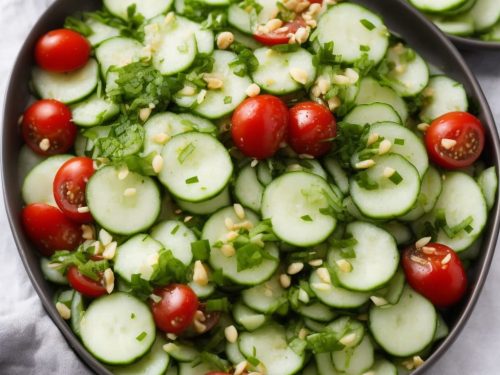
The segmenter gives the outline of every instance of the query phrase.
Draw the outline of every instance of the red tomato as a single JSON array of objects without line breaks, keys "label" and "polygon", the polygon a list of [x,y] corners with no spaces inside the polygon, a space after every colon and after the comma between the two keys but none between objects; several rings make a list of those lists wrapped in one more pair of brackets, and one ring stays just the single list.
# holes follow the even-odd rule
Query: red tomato
[{"label": "red tomato", "polygon": [[87,39],[77,32],[67,29],[58,29],[49,32],[42,36],[38,41],[35,47],[35,58],[37,63],[42,69],[53,72],[61,73],[73,71],[85,66],[89,59],[91,51],[91,46]]},{"label": "red tomato", "polygon": [[247,156],[259,159],[271,158],[279,148],[281,143],[285,137],[289,121],[288,109],[282,100],[277,97],[270,95],[262,95],[248,98],[237,107],[232,116],[232,138],[237,147]]},{"label": "red tomato", "polygon": [[154,291],[154,294],[160,297],[162,301],[156,302],[151,302],[151,306],[156,326],[162,331],[175,334],[179,334],[186,330],[192,323],[199,304],[197,296],[189,286],[182,284],[172,284],[168,286]]},{"label": "red tomato", "polygon": [[24,114],[22,124],[22,132],[24,140],[31,149],[38,154],[48,156],[67,152],[73,146],[77,133],[77,128],[72,122],[72,117],[71,112],[67,106],[60,102],[50,99],[37,101],[29,107]]},{"label": "red tomato", "polygon": [[82,231],[79,225],[68,219],[58,208],[45,204],[31,204],[23,208],[22,213],[22,220],[24,228],[29,238],[36,246],[42,255],[46,256],[50,256],[57,250],[75,250],[82,241]]},{"label": "red tomato", "polygon": [[459,302],[466,290],[467,286],[467,278],[460,259],[452,249],[445,245],[437,243],[430,243],[422,248],[418,249],[414,246],[407,248],[404,252],[402,260],[403,267],[409,284],[418,292],[427,298],[435,305],[439,307],[447,307]]},{"label": "red tomato", "polygon": [[433,162],[444,168],[455,169],[467,167],[473,164],[479,157],[483,151],[485,134],[484,129],[479,119],[472,115],[466,112],[450,112],[438,118],[432,122],[425,135],[425,141],[428,154]]},{"label": "red tomato", "polygon": [[281,27],[275,31],[270,32],[266,33],[255,32],[253,36],[259,42],[265,45],[269,46],[283,44],[288,44],[290,40],[289,34],[295,34],[299,28],[307,26],[305,22],[302,18],[297,18],[294,20],[286,23]]},{"label": "red tomato", "polygon": [[93,159],[85,157],[76,157],[69,160],[62,165],[55,176],[53,184],[53,193],[58,206],[69,218],[80,223],[88,223],[93,220],[90,212],[79,212],[78,208],[86,208],[86,204],[85,191],[87,182],[94,172]]},{"label": "red tomato", "polygon": [[325,141],[336,136],[336,121],[329,109],[322,105],[314,102],[304,102],[296,105],[290,109],[290,124],[288,134],[288,142],[294,151],[300,154],[308,154],[317,157],[321,156],[330,151],[332,146],[331,142]]},{"label": "red tomato", "polygon": [[102,280],[96,281],[80,273],[76,266],[73,266],[68,269],[66,277],[67,276],[68,281],[72,288],[79,292],[83,295],[90,298],[97,298],[107,294],[106,288],[103,286]]}]

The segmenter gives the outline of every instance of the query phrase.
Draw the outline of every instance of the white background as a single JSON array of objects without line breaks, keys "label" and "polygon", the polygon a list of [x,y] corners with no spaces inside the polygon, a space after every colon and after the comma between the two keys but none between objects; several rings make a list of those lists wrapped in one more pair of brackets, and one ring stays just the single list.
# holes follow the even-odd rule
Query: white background
[{"label": "white background", "polygon": [[[73,353],[55,326],[45,312],[27,277],[14,244],[8,225],[3,202],[0,198],[0,374],[10,375],[19,374],[27,375],[82,374],[89,373]],[[498,289],[500,282],[500,255],[496,255],[482,295],[475,310],[464,331],[449,351],[429,373],[444,375],[500,375],[499,355],[500,333],[500,301]],[[0,103],[2,103],[9,73],[21,44],[38,17],[52,0],[0,0]],[[500,122],[500,53],[481,53],[466,53],[467,61],[477,75],[488,98],[496,119]],[[16,124],[4,124],[4,126],[16,126]]]}]

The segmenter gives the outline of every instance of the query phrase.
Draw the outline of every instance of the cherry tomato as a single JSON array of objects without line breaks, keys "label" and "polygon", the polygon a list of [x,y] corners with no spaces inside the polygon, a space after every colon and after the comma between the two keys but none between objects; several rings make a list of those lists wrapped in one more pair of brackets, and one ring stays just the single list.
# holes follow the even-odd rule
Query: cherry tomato
[{"label": "cherry tomato", "polygon": [[443,168],[453,169],[462,168],[472,165],[479,157],[483,151],[485,138],[484,129],[479,119],[469,113],[463,112],[450,112],[434,120],[426,131],[425,138],[426,147],[431,160]]},{"label": "cherry tomato", "polygon": [[193,322],[195,314],[198,309],[199,304],[197,296],[189,286],[182,284],[171,284],[169,286],[155,290],[154,293],[162,299],[158,302],[151,301],[151,306],[156,326],[162,331],[178,335],[187,329]]},{"label": "cherry tomato", "polygon": [[68,267],[67,276],[68,281],[72,288],[79,292],[83,295],[90,298],[97,298],[107,294],[106,288],[104,286],[102,280],[96,281],[80,273],[80,272],[76,266]]},{"label": "cherry tomato", "polygon": [[290,40],[289,34],[295,34],[298,29],[302,27],[307,27],[306,23],[303,19],[299,17],[292,21],[286,22],[283,26],[276,30],[271,32],[263,33],[256,31],[253,36],[257,41],[265,45],[271,46],[275,45],[284,44],[288,44]]},{"label": "cherry tomato", "polygon": [[330,151],[332,144],[326,140],[336,136],[336,121],[329,109],[319,103],[311,102],[304,102],[296,105],[290,109],[290,124],[288,134],[288,142],[294,151],[300,154],[308,154],[317,157],[321,156]]},{"label": "cherry tomato", "polygon": [[447,307],[459,302],[466,290],[467,286],[467,278],[460,259],[452,249],[445,245],[437,243],[430,243],[425,246],[418,249],[414,246],[407,248],[404,252],[402,260],[403,267],[408,281],[413,288],[428,299],[435,305],[439,307]]},{"label": "cherry tomato", "polygon": [[[93,220],[90,212],[85,212],[86,204],[85,191],[87,182],[94,172],[93,159],[85,157],[76,157],[69,160],[62,165],[55,176],[53,184],[53,191],[56,202],[60,209],[71,219],[80,223],[88,223]],[[82,213],[82,208],[84,208]]]},{"label": "cherry tomato", "polygon": [[216,311],[206,312],[206,304],[200,303],[197,310],[203,312],[204,319],[200,322],[204,325],[205,329],[201,332],[196,329],[193,324],[186,329],[186,330],[182,332],[182,337],[190,338],[195,337],[210,331],[217,325],[219,321],[221,316],[221,312]]},{"label": "cherry tomato", "polygon": [[41,155],[48,156],[67,152],[73,146],[77,133],[77,128],[72,122],[72,117],[71,112],[67,106],[60,102],[50,99],[37,101],[29,107],[24,114],[22,122],[22,132],[24,140],[29,147],[36,153]]},{"label": "cherry tomato", "polygon": [[23,208],[22,213],[22,220],[24,228],[29,238],[36,246],[42,255],[47,256],[51,256],[56,250],[75,250],[83,240],[81,227],[67,218],[62,211],[55,207],[45,204],[36,203],[38,204],[31,204]]},{"label": "cherry tomato", "polygon": [[289,121],[288,109],[281,99],[271,95],[261,95],[255,97],[249,98],[242,102],[235,110],[232,117],[232,138],[237,147],[247,156],[259,159],[264,159],[273,156],[280,146],[285,137]]},{"label": "cherry tomato", "polygon": [[58,29],[49,32],[42,36],[38,41],[35,47],[35,58],[37,63],[42,69],[53,72],[62,73],[74,71],[86,65],[89,59],[91,51],[91,46],[87,39],[80,34],[72,30],[66,29]]}]

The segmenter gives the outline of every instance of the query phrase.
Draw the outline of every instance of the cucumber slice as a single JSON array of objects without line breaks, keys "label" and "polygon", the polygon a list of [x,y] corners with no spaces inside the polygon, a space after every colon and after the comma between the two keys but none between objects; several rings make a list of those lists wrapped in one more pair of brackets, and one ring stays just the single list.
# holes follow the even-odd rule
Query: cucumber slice
[{"label": "cucumber slice", "polygon": [[370,368],[374,363],[374,348],[371,342],[369,335],[365,335],[359,345],[353,348],[346,348],[341,351],[336,351],[332,353],[332,360],[336,369],[350,375],[355,375],[362,374]]},{"label": "cucumber slice", "polygon": [[386,352],[399,357],[410,356],[421,351],[431,343],[434,337],[437,321],[437,315],[434,307],[430,302],[407,286],[406,286],[398,303],[389,307],[371,307],[369,314],[369,328],[373,335],[375,340]]},{"label": "cucumber slice", "polygon": [[159,174],[159,179],[169,190],[176,197],[189,202],[200,202],[211,198],[217,195],[226,187],[233,173],[233,165],[227,149],[215,138],[206,134],[194,132],[190,132],[175,136],[166,144],[162,151],[164,163],[163,167]]},{"label": "cucumber slice", "polygon": [[136,298],[126,293],[118,292],[95,300],[90,304],[80,324],[82,342],[87,349],[98,359],[104,363],[114,365],[129,364],[140,358],[149,351],[156,338],[156,330],[152,314],[148,306]]},{"label": "cucumber slice", "polygon": [[38,67],[33,67],[32,77],[34,89],[42,99],[54,99],[66,104],[70,104],[80,101],[90,95],[96,89],[99,79],[99,70],[97,62],[91,58],[84,67],[76,71],[69,73],[56,73],[43,70]]},{"label": "cucumber slice", "polygon": [[433,340],[437,341],[446,337],[449,333],[449,329],[447,324],[442,316],[443,315],[438,314],[437,319],[437,325]]},{"label": "cucumber slice", "polygon": [[[389,79],[390,85],[398,94],[404,97],[412,97],[418,94],[427,86],[429,79],[429,69],[426,63],[419,54],[412,50],[408,47],[398,43],[396,46],[389,48],[386,57],[387,62],[390,67],[394,66],[387,75]],[[410,58],[408,57],[410,52],[414,55]]]},{"label": "cucumber slice", "polygon": [[266,315],[257,312],[249,308],[242,303],[238,301],[233,307],[232,312],[235,322],[242,326],[249,331],[253,331],[261,327],[268,320]]},{"label": "cucumber slice", "polygon": [[495,203],[497,194],[498,184],[498,177],[496,171],[496,167],[492,167],[488,168],[481,172],[479,176],[477,181],[485,198],[488,210],[492,209]]},{"label": "cucumber slice", "polygon": [[203,299],[210,297],[215,292],[216,288],[215,284],[211,283],[202,286],[194,282],[190,282],[189,284],[188,282],[188,286],[194,291],[198,298]]},{"label": "cucumber slice", "polygon": [[449,112],[458,111],[466,112],[468,107],[468,102],[466,93],[463,85],[445,76],[435,76],[430,79],[428,86],[424,89],[423,94],[426,100],[421,110],[420,115],[421,120],[429,123],[440,116]]},{"label": "cucumber slice", "polygon": [[[122,67],[134,62],[139,61],[143,54],[144,45],[133,39],[122,37],[114,37],[103,42],[96,48],[95,53],[97,60],[100,64],[102,76],[105,78],[111,66]],[[108,80],[106,88],[109,92],[108,85]]]},{"label": "cucumber slice", "polygon": [[331,307],[342,309],[348,309],[360,307],[369,300],[370,294],[367,293],[351,291],[343,288],[332,285],[325,290],[323,283],[317,273],[317,271],[312,271],[310,279],[310,287],[320,301]]},{"label": "cucumber slice", "polygon": [[45,203],[57,207],[53,193],[53,183],[56,173],[64,163],[74,156],[69,155],[57,155],[48,158],[37,165],[29,172],[22,185],[22,193],[24,204],[41,203]]},{"label": "cucumber slice", "polygon": [[71,107],[73,122],[77,125],[83,127],[90,127],[99,125],[115,116],[119,113],[119,106],[116,104],[104,98],[99,97],[96,93],[85,100]]},{"label": "cucumber slice", "polygon": [[268,314],[275,312],[276,310],[286,302],[287,294],[286,290],[282,288],[279,282],[279,276],[275,275],[269,280],[264,283],[245,290],[241,293],[243,302],[249,307],[256,311]]},{"label": "cucumber slice", "polygon": [[254,357],[258,359],[265,368],[267,375],[289,375],[294,374],[302,368],[305,359],[303,355],[299,355],[288,346],[285,328],[277,324],[270,324],[251,332],[245,332],[240,335],[239,340],[239,347],[243,355],[247,357]]},{"label": "cucumber slice", "polygon": [[178,375],[199,375],[208,373],[219,370],[216,366],[212,364],[204,362],[200,362],[197,358],[194,363],[179,363],[179,370]]},{"label": "cucumber slice", "polygon": [[317,369],[319,375],[341,375],[341,373],[337,371],[333,364],[331,353],[319,353],[314,355],[314,357]]},{"label": "cucumber slice", "polygon": [[197,50],[200,53],[211,54],[214,49],[214,35],[211,30],[206,28],[201,24],[192,21],[187,18],[176,16],[177,21],[184,30],[192,32],[194,35],[196,40]]},{"label": "cucumber slice", "polygon": [[[416,202],[420,191],[420,179],[417,169],[404,158],[396,154],[390,154],[375,158],[376,165],[361,173],[366,173],[367,180],[377,183],[378,187],[373,190],[365,189],[356,178],[351,178],[350,189],[351,196],[354,203],[362,214],[374,219],[388,219],[395,218],[404,214],[410,210]],[[392,181],[390,178],[384,177],[384,172],[387,168],[391,168],[397,172],[402,179],[397,183]]]},{"label": "cucumber slice", "polygon": [[465,4],[469,0],[409,0],[411,4],[421,11],[428,12],[433,12],[437,13],[449,11],[459,8]]},{"label": "cucumber slice", "polygon": [[252,34],[255,25],[266,24],[270,19],[275,18],[278,8],[274,1],[264,0],[255,0],[256,4],[260,7],[259,12],[255,12],[255,7],[242,8],[242,4],[233,4],[228,9],[228,23],[242,32],[248,34]]},{"label": "cucumber slice", "polygon": [[[376,64],[382,60],[388,47],[389,41],[389,34],[385,25],[380,17],[369,10],[356,4],[348,3],[342,3],[332,7],[323,14],[319,20],[317,29],[318,35],[317,40],[321,45],[333,42],[333,54],[340,56],[343,62],[348,63],[353,63],[362,58],[365,53],[368,59],[372,61]],[[364,52],[362,46],[370,46],[369,51]]]},{"label": "cucumber slice", "polygon": [[[399,254],[395,240],[390,234],[372,224],[361,222],[354,222],[347,225],[346,232],[351,235],[358,243],[352,248],[356,256],[348,261],[352,264],[352,270],[348,272],[337,271],[337,276],[339,281],[342,286],[348,289],[361,292],[374,290],[384,285],[393,277],[397,270],[399,262]],[[331,265],[343,258],[341,254],[338,250],[332,249],[329,254],[328,260]]]},{"label": "cucumber slice", "polygon": [[227,206],[231,204],[231,198],[229,193],[229,189],[227,186],[223,191],[214,197],[202,202],[190,202],[177,199],[177,204],[182,210],[187,211],[194,214],[201,215],[206,215],[211,214],[217,211],[222,208]]},{"label": "cucumber slice", "polygon": [[319,211],[328,207],[331,200],[336,201],[336,196],[325,180],[313,174],[305,172],[289,172],[276,179],[265,188],[262,204],[262,216],[271,220],[275,234],[286,242],[298,246],[311,246],[322,242],[332,233],[336,225],[336,219],[329,215],[324,214]]},{"label": "cucumber slice", "polygon": [[81,321],[85,313],[85,307],[83,297],[80,293],[75,291],[73,298],[71,302],[71,319],[70,323],[73,331],[77,336],[80,336],[80,327]]},{"label": "cucumber slice", "polygon": [[393,277],[385,287],[381,289],[376,291],[374,295],[380,297],[384,298],[389,304],[393,305],[398,303],[400,299],[404,289],[406,280],[404,272],[400,267],[396,273]]},{"label": "cucumber slice", "polygon": [[176,341],[175,343],[169,343],[164,349],[170,356],[179,362],[190,362],[194,361],[198,358],[200,354],[198,350],[192,346],[188,344],[184,344]]},{"label": "cucumber slice", "polygon": [[176,114],[168,112],[159,113],[151,117],[144,125],[145,134],[142,155],[146,156],[153,152],[160,154],[166,142],[174,136],[193,130],[193,128],[187,124],[183,122],[181,117]]},{"label": "cucumber slice", "polygon": [[216,126],[210,121],[204,118],[194,115],[190,113],[180,113],[178,115],[181,120],[182,124],[202,133],[208,133],[216,136],[218,130]]},{"label": "cucumber slice", "polygon": [[173,256],[186,265],[190,264],[193,257],[191,247],[191,243],[196,241],[197,239],[192,230],[187,227],[184,223],[174,220],[167,220],[169,221],[164,221],[156,225],[151,231],[151,237],[163,245],[164,248],[172,251]]},{"label": "cucumber slice", "polygon": [[313,319],[313,320],[321,322],[330,322],[336,317],[336,313],[329,307],[320,302],[315,301],[308,305],[303,305],[299,306],[296,310],[299,314],[307,318]]},{"label": "cucumber slice", "polygon": [[345,117],[343,121],[350,124],[356,124],[362,126],[368,124],[372,124],[380,122],[389,122],[401,124],[401,120],[398,114],[389,104],[383,103],[379,103],[375,102],[375,103],[359,105],[353,108]]},{"label": "cucumber slice", "polygon": [[408,129],[398,124],[390,123],[378,123],[371,126],[370,130],[370,134],[376,134],[387,139],[392,143],[391,152],[402,156],[410,162],[417,170],[422,178],[429,167],[429,161],[426,149],[420,138],[414,133]]},{"label": "cucumber slice", "polygon": [[39,164],[47,158],[42,156],[41,156],[32,151],[27,145],[23,145],[19,152],[18,161],[17,166],[18,164],[18,177],[19,185],[22,186],[23,182],[28,174],[35,166]]},{"label": "cucumber slice", "polygon": [[168,367],[169,367],[170,359],[169,355],[163,350],[163,346],[167,341],[158,335],[150,351],[137,362],[125,367],[114,367],[112,370],[113,374],[118,375],[164,375]]},{"label": "cucumber slice", "polygon": [[382,228],[393,236],[398,246],[407,244],[411,242],[413,238],[413,235],[410,229],[405,225],[397,221],[391,221],[381,225]]},{"label": "cucumber slice", "polygon": [[[252,77],[256,84],[266,91],[273,94],[280,95],[287,94],[299,90],[304,86],[308,87],[313,83],[316,76],[316,69],[313,60],[313,56],[307,51],[301,48],[293,52],[279,52],[267,47],[262,47],[253,52],[259,63],[257,70],[253,73]],[[295,76],[295,71],[299,71],[304,75],[303,82]]]},{"label": "cucumber slice", "polygon": [[346,173],[336,159],[332,157],[326,157],[323,164],[330,175],[333,179],[335,183],[343,194],[347,194],[349,191],[349,179]]},{"label": "cucumber slice", "polygon": [[363,104],[380,103],[384,103],[390,105],[399,115],[402,124],[405,124],[408,117],[408,109],[405,102],[394,90],[379,83],[373,78],[369,77],[366,77],[361,80],[359,92],[355,100],[355,104],[359,105]]},{"label": "cucumber slice", "polygon": [[67,285],[68,281],[66,277],[60,272],[58,270],[54,269],[49,266],[50,262],[50,260],[51,259],[42,257],[41,259],[40,257],[40,267],[43,275],[45,279],[53,283],[61,285]]},{"label": "cucumber slice", "polygon": [[500,17],[500,3],[495,0],[477,0],[469,12],[473,19],[474,23],[474,27],[476,32],[484,32],[491,28],[499,21]]},{"label": "cucumber slice", "polygon": [[257,212],[261,211],[262,199],[264,189],[257,177],[256,169],[248,165],[241,170],[236,179],[234,189],[234,193],[237,199],[242,205],[251,209]]},{"label": "cucumber slice", "polygon": [[101,22],[94,19],[90,16],[85,22],[92,31],[92,35],[91,33],[88,37],[87,35],[87,39],[91,44],[94,47],[98,46],[101,43],[106,40],[114,37],[118,37],[120,34],[120,30],[116,28]]},{"label": "cucumber slice", "polygon": [[149,19],[154,17],[160,14],[165,13],[169,10],[172,4],[172,0],[104,0],[104,7],[114,15],[125,20],[128,20],[128,10],[131,5],[136,6],[136,13],[142,15],[145,19]]},{"label": "cucumber slice", "polygon": [[459,36],[469,36],[475,33],[474,24],[474,20],[470,14],[466,13],[451,17],[445,17],[429,16],[430,20],[436,24],[442,31],[448,34]]},{"label": "cucumber slice", "polygon": [[497,42],[500,41],[500,22],[497,22],[487,33],[480,35],[481,40]]},{"label": "cucumber slice", "polygon": [[313,159],[290,159],[286,160],[287,166],[286,171],[291,172],[302,171],[312,173],[326,180],[328,176],[326,172],[322,166],[317,160]]},{"label": "cucumber slice", "polygon": [[[86,201],[94,219],[104,228],[112,233],[130,235],[148,229],[156,220],[160,212],[161,202],[160,192],[156,183],[150,178],[131,172],[122,181],[118,177],[118,170],[111,166],[99,170],[89,180],[86,190]],[[125,191],[133,193],[128,196],[124,195]]]},{"label": "cucumber slice", "polygon": [[368,372],[372,374],[373,375],[398,375],[398,371],[395,365],[387,360],[382,358],[378,358]]},{"label": "cucumber slice", "polygon": [[114,270],[123,279],[128,282],[131,282],[132,275],[139,274],[142,279],[149,280],[157,264],[151,261],[156,257],[163,248],[162,244],[146,234],[138,234],[128,240],[117,248],[116,255],[114,259]]},{"label": "cucumber slice", "polygon": [[225,352],[227,357],[230,362],[234,365],[236,365],[246,360],[242,353],[240,351],[237,343],[232,343],[228,342],[226,343]]},{"label": "cucumber slice", "polygon": [[270,166],[271,164],[267,162],[263,161],[258,163],[257,168],[257,177],[260,183],[264,186],[266,186],[270,184],[273,180],[273,173]]}]

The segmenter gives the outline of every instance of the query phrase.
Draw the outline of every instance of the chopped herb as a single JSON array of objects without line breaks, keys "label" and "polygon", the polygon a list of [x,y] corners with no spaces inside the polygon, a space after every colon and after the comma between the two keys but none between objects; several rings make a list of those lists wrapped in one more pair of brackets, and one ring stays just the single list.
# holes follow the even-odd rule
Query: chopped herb
[{"label": "chopped herb", "polygon": [[293,11],[289,9],[280,1],[276,2],[276,4],[279,10],[279,17],[277,17],[285,22],[293,21],[296,17],[296,13]]},{"label": "chopped herb", "polygon": [[361,171],[354,176],[355,181],[357,182],[360,187],[366,190],[374,190],[378,189],[379,186],[377,182],[373,181],[369,178],[367,171]]},{"label": "chopped herb", "polygon": [[215,242],[213,245],[214,248],[223,248],[221,247],[225,244],[223,242],[219,240],[220,241]]},{"label": "chopped herb", "polygon": [[310,215],[305,215],[300,218],[304,221],[311,222],[313,221],[313,220]]},{"label": "chopped herb", "polygon": [[278,44],[271,47],[272,49],[273,50],[280,53],[289,53],[298,51],[301,48],[299,44]]},{"label": "chopped herb", "polygon": [[360,45],[360,51],[363,52],[369,52],[371,50],[370,46],[366,45]]},{"label": "chopped herb", "polygon": [[190,143],[184,147],[179,153],[177,158],[180,164],[183,164],[186,160],[194,151],[195,150],[195,146],[191,143]]},{"label": "chopped herb", "polygon": [[199,241],[192,242],[191,245],[191,250],[193,254],[194,259],[197,260],[205,261],[209,259],[210,251],[210,245],[208,240],[197,240]]},{"label": "chopped herb", "polygon": [[324,44],[320,46],[318,53],[316,54],[314,58],[315,58],[317,64],[326,64],[328,65],[333,64],[337,64],[341,62],[341,56],[337,55],[336,56],[333,52],[334,45],[333,41],[325,43]]},{"label": "chopped herb", "polygon": [[360,22],[364,27],[370,31],[373,31],[371,30],[375,29],[375,25],[368,20],[366,19],[361,19]]},{"label": "chopped herb", "polygon": [[257,358],[256,357],[256,350],[254,346],[254,354],[251,356],[247,356],[246,358],[249,364],[250,364],[255,367],[256,367],[261,363],[259,359]]},{"label": "chopped herb", "polygon": [[147,336],[147,334],[144,330],[143,332],[139,334],[136,338],[137,341],[143,341]]},{"label": "chopped herb", "polygon": [[64,24],[64,28],[73,30],[81,34],[86,37],[87,37],[93,34],[92,30],[84,21],[79,18],[70,16],[71,17],[67,17]]},{"label": "chopped herb", "polygon": [[265,249],[255,244],[251,243],[248,243],[238,248],[236,253],[237,265],[237,271],[239,272],[244,270],[253,268],[259,266],[264,260],[269,259],[276,260]]},{"label": "chopped herb", "polygon": [[307,341],[301,339],[297,337],[289,343],[289,346],[297,355],[302,356],[307,347]]},{"label": "chopped herb", "polygon": [[197,176],[192,176],[194,177],[191,177],[187,179],[186,179],[185,183],[188,184],[194,184],[199,182],[199,180]]},{"label": "chopped herb", "polygon": [[244,10],[248,13],[250,13],[253,11],[258,14],[259,13],[262,11],[263,7],[257,1],[253,0],[244,0],[238,4],[239,7]]},{"label": "chopped herb", "polygon": [[394,144],[399,145],[403,145],[405,144],[405,140],[403,139],[397,138],[394,140]]},{"label": "chopped herb", "polygon": [[474,229],[471,225],[469,225],[464,228],[464,229],[467,233],[471,233]]},{"label": "chopped herb", "polygon": [[231,367],[228,361],[222,359],[215,354],[204,351],[204,352],[200,353],[198,360],[195,362],[195,366],[192,367],[194,367],[198,364],[197,362],[201,363],[204,362],[210,364],[210,367],[212,367],[215,369],[225,372],[229,371]]},{"label": "chopped herb", "polygon": [[247,75],[249,75],[257,70],[259,66],[259,62],[255,56],[253,51],[242,44],[237,42],[233,42],[230,47],[231,51],[237,55],[237,58],[228,65],[232,70],[234,74],[241,77]]},{"label": "chopped herb", "polygon": [[171,234],[174,235],[175,235],[180,228],[180,224],[178,224],[172,229]]},{"label": "chopped herb", "polygon": [[307,344],[308,348],[314,352],[315,354],[320,353],[331,352],[341,350],[345,347],[339,342],[341,338],[337,332],[327,331],[328,332],[316,333],[307,336]]},{"label": "chopped herb", "polygon": [[228,312],[230,309],[230,304],[229,300],[225,297],[221,298],[208,300],[204,303],[206,303],[205,307],[207,312]]},{"label": "chopped herb", "polygon": [[396,171],[389,177],[389,180],[395,184],[395,185],[399,185],[403,180],[403,177]]},{"label": "chopped herb", "polygon": [[224,104],[228,104],[232,103],[232,97],[230,96],[225,96],[224,99]]},{"label": "chopped herb", "polygon": [[136,316],[135,313],[131,313],[131,319],[135,319]]}]

